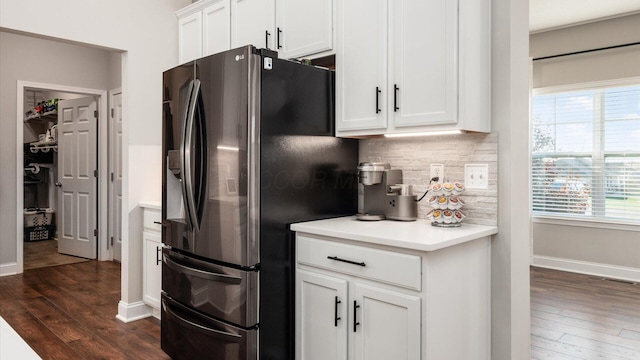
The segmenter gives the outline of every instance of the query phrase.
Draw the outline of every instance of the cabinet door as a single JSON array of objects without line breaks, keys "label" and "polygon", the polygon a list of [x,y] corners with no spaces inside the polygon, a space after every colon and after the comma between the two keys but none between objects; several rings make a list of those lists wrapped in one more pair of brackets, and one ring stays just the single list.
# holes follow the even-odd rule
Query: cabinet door
[{"label": "cabinet door", "polygon": [[358,283],[353,283],[353,290],[354,295],[350,305],[353,313],[350,325],[350,332],[353,336],[354,344],[353,354],[355,360],[420,359],[421,339],[421,333],[420,298]]},{"label": "cabinet door", "polygon": [[394,127],[451,123],[457,120],[457,93],[458,71],[457,60],[458,50],[457,21],[458,17],[457,12],[458,2],[454,0],[395,0],[390,8],[391,33],[390,50],[390,80],[388,92],[388,99]]},{"label": "cabinet door", "polygon": [[143,260],[144,273],[143,274],[143,299],[145,303],[157,309],[160,308],[161,282],[161,252],[162,246],[160,234],[148,232],[143,232],[144,255]]},{"label": "cabinet door", "polygon": [[296,288],[296,359],[304,360],[347,359],[347,325],[348,321],[347,308],[347,281],[342,279],[332,277],[305,271],[299,269],[296,274],[297,281]]},{"label": "cabinet door", "polygon": [[351,0],[347,1],[338,1],[336,18],[337,23],[336,70],[336,127],[337,131],[354,130],[379,129],[376,133],[383,133],[387,126],[387,116],[388,108],[385,100],[388,96],[387,75],[387,43],[388,37],[387,0]]},{"label": "cabinet door", "polygon": [[274,0],[231,0],[231,38],[232,48],[248,45],[253,45],[259,48],[265,48],[274,49],[275,40],[275,28],[274,24],[275,18],[275,7]]},{"label": "cabinet door", "polygon": [[202,12],[198,12],[180,19],[178,20],[179,27],[179,63],[181,64],[198,58],[202,56]]},{"label": "cabinet door", "polygon": [[296,58],[332,49],[333,35],[333,15],[332,6],[333,0],[277,0],[276,32],[275,36],[276,40],[275,50],[279,51],[281,59]]},{"label": "cabinet door", "polygon": [[230,4],[229,0],[221,0],[207,7],[202,11],[203,35],[203,56],[209,55],[228,50],[230,49]]}]

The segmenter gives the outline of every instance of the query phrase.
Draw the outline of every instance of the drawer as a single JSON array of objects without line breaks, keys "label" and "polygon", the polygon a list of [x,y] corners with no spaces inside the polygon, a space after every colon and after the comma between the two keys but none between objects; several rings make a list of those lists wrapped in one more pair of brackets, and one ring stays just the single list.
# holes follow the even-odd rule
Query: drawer
[{"label": "drawer", "polygon": [[303,235],[297,234],[297,259],[298,263],[356,276],[420,291],[421,287],[421,256],[411,255],[330,241],[318,239]]},{"label": "drawer", "polygon": [[160,224],[161,222],[161,212],[160,210],[145,208],[143,212],[143,224],[144,228],[153,231],[161,232],[162,229]]}]

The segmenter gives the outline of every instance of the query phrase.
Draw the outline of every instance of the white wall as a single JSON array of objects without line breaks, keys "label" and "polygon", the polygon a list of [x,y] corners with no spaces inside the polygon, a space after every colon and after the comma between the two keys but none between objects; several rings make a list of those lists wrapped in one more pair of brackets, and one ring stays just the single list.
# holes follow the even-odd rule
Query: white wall
[{"label": "white wall", "polygon": [[[590,223],[585,227],[579,223],[546,221],[537,218],[532,227],[533,255],[533,264],[543,266],[628,279],[640,280],[640,226],[629,226],[617,229],[605,224],[601,225]],[[534,88],[623,78],[640,76],[640,45],[546,60],[535,61],[533,66]],[[640,42],[640,14],[628,16],[530,35],[530,53],[533,58],[538,57],[636,42]]]},{"label": "white wall", "polygon": [[[0,156],[4,171],[0,172],[0,192],[2,199],[0,203],[0,213],[4,214],[0,219],[0,227],[3,235],[0,239],[0,266],[16,262],[16,238],[23,236],[16,233],[16,187],[23,187],[22,183],[16,184],[16,177],[13,170],[16,168],[17,144],[23,144],[23,139],[16,139],[17,126],[24,126],[22,120],[16,118],[17,106],[17,80],[106,90],[112,76],[108,69],[109,52],[102,49],[92,48],[0,31],[0,113]],[[25,132],[25,136],[29,137],[30,132]]]},{"label": "white wall", "polygon": [[[122,286],[122,304],[126,310],[128,305],[136,304],[142,300],[142,251],[140,210],[136,205],[143,200],[161,200],[160,181],[148,181],[160,177],[161,171],[157,161],[149,161],[149,158],[161,157],[161,72],[177,64],[177,20],[174,12],[191,2],[187,0],[96,0],[92,1],[76,0],[36,0],[24,1],[0,0],[0,28],[42,35],[122,51],[123,124],[123,168],[124,178],[123,191],[124,203],[122,227],[129,230],[123,233]],[[15,169],[15,148],[2,155],[2,164]],[[46,15],[39,16],[42,10],[46,8]],[[144,156],[138,156],[142,147]],[[3,188],[2,196],[8,195]]]},{"label": "white wall", "polygon": [[530,345],[529,244],[530,220],[528,186],[529,171],[528,162],[528,118],[529,86],[528,1],[514,0],[493,0],[492,5],[492,131],[498,135],[498,185],[498,221],[499,233],[492,238],[492,298],[492,360],[529,359]]}]

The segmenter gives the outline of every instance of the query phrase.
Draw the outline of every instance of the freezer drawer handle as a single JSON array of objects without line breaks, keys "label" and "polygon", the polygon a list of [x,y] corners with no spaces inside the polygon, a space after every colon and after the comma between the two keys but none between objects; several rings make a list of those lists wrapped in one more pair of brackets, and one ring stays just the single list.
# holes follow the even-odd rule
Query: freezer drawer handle
[{"label": "freezer drawer handle", "polygon": [[354,300],[354,307],[353,309],[354,317],[353,332],[355,333],[357,330],[357,326],[361,324],[358,322],[357,321],[357,309],[361,307],[358,304],[357,306],[357,301]]},{"label": "freezer drawer handle", "polygon": [[327,258],[333,260],[343,262],[360,266],[364,267],[367,265],[363,262],[359,262],[343,259],[339,258],[336,256],[327,256]]},{"label": "freezer drawer handle", "polygon": [[341,317],[338,316],[338,304],[342,303],[340,302],[342,301],[338,300],[338,296],[335,296],[334,307],[334,326],[337,327],[338,325],[338,320],[341,320]]},{"label": "freezer drawer handle", "polygon": [[204,326],[198,324],[188,320],[180,316],[171,310],[170,306],[163,301],[163,305],[164,309],[170,316],[175,318],[179,320],[179,324],[183,326],[202,333],[220,338],[223,338],[228,341],[235,342],[239,342],[242,340],[242,336],[235,334],[217,330]]},{"label": "freezer drawer handle", "polygon": [[205,271],[197,269],[190,268],[186,266],[180,264],[174,261],[168,256],[165,253],[163,257],[164,262],[169,268],[187,275],[189,275],[204,279],[236,285],[241,284],[242,279],[240,277],[232,276],[224,274],[218,274]]}]

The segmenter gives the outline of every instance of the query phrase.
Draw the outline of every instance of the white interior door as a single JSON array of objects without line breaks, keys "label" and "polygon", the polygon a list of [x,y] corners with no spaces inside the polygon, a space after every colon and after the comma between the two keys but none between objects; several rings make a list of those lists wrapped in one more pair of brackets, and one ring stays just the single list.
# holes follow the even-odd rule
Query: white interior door
[{"label": "white interior door", "polygon": [[57,222],[58,242],[58,251],[62,253],[96,260],[97,254],[97,120],[96,114],[97,101],[92,97],[60,101],[58,105],[58,179],[59,196]]},{"label": "white interior door", "polygon": [[109,223],[108,231],[109,241],[113,249],[113,259],[117,261],[121,261],[122,238],[122,229],[121,225],[122,219],[122,123],[122,90],[114,90],[110,94],[109,141]]}]

